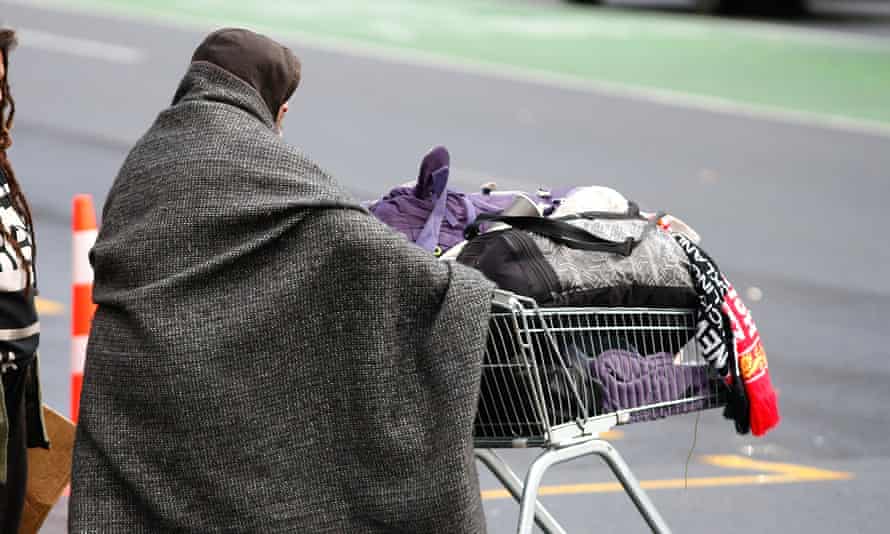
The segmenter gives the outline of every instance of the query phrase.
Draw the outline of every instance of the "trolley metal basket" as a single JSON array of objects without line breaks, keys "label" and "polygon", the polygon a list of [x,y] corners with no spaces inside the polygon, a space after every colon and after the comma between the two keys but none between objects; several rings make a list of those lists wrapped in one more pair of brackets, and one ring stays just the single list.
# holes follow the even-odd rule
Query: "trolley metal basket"
[{"label": "trolley metal basket", "polygon": [[[671,532],[616,449],[598,436],[613,426],[725,406],[724,386],[708,367],[696,344],[694,310],[642,308],[539,308],[533,300],[498,290],[493,299],[493,314],[483,363],[480,398],[474,429],[476,454],[520,504],[519,534],[529,534],[535,522],[546,534],[566,532],[536,499],[542,476],[551,465],[593,454],[603,457],[654,533]],[[533,462],[523,482],[492,449],[538,447],[546,450]]]}]

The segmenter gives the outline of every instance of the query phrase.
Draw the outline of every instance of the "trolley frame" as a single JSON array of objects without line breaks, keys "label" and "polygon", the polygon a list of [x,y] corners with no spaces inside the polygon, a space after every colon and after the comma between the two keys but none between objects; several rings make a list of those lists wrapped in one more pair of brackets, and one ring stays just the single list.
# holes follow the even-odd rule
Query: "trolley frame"
[{"label": "trolley frame", "polygon": [[[530,534],[535,524],[546,534],[566,534],[565,530],[537,499],[542,477],[551,466],[591,455],[599,456],[609,467],[654,534],[670,534],[669,527],[616,448],[598,435],[618,425],[630,423],[637,414],[670,415],[684,404],[687,412],[724,406],[725,399],[715,377],[711,388],[678,398],[605,412],[598,410],[591,400],[597,393],[579,379],[566,355],[568,340],[582,336],[580,343],[588,345],[598,337],[630,335],[651,347],[680,346],[676,363],[710,372],[695,343],[694,310],[635,308],[539,308],[534,300],[499,290],[493,296],[493,316],[500,324],[492,323],[483,368],[483,382],[488,371],[492,381],[483,390],[477,415],[474,441],[476,458],[485,465],[519,504],[518,534]],[[541,448],[545,451],[535,459],[522,480],[494,450],[500,448],[528,448]],[[555,396],[548,389],[548,376],[562,383],[562,395]],[[601,325],[579,319],[589,316],[614,319]],[[504,382],[520,391],[509,398],[503,395]],[[521,394],[528,404],[518,410],[510,404]],[[652,343],[641,337],[650,335]],[[570,411],[572,420],[564,420]]]}]

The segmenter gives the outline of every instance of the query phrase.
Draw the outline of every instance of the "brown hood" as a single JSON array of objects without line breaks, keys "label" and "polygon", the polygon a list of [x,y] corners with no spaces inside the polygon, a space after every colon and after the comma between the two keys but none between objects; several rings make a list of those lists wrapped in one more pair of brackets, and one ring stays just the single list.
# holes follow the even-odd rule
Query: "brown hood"
[{"label": "brown hood", "polygon": [[216,31],[208,36],[196,50],[192,58],[192,62],[208,62],[218,66],[252,86],[261,96],[270,110],[273,118],[277,116],[278,110],[292,95],[299,84],[301,67],[300,61],[290,49],[263,35],[245,29],[225,28]]}]

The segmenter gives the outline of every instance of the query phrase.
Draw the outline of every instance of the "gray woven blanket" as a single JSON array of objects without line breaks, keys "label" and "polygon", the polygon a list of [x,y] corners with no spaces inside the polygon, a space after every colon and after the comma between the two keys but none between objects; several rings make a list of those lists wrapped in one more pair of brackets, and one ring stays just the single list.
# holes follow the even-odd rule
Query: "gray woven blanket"
[{"label": "gray woven blanket", "polygon": [[129,154],[107,198],[98,242],[92,252],[98,308],[90,337],[75,454],[69,525],[71,533],[363,532],[483,532],[485,527],[472,452],[472,431],[492,288],[477,272],[435,259],[367,214],[320,168],[277,138],[270,113],[256,91],[217,67],[196,62],[185,77],[176,98]]}]

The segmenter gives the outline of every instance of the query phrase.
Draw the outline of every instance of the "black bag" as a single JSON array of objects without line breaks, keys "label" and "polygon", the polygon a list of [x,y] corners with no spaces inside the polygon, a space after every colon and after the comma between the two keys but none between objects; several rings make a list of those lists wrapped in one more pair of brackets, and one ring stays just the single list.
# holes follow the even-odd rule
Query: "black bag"
[{"label": "black bag", "polygon": [[[559,218],[483,214],[465,231],[468,242],[457,258],[458,262],[478,269],[502,289],[533,298],[542,306],[676,307],[693,308],[699,303],[689,271],[688,258],[676,241],[656,224],[661,214],[650,220],[643,217],[634,203],[630,203],[627,213],[586,212]],[[506,222],[508,229],[479,233],[480,223]]]}]

